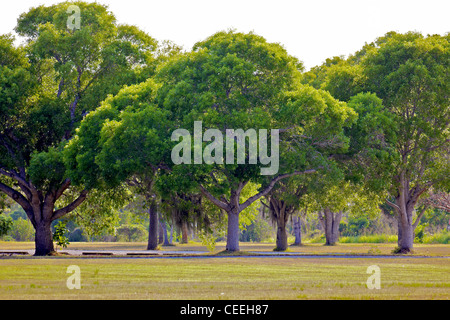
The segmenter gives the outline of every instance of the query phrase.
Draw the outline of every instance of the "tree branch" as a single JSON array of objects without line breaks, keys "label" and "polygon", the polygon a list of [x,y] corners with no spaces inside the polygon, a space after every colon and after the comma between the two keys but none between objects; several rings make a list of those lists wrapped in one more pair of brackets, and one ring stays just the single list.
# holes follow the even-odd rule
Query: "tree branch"
[{"label": "tree branch", "polygon": [[210,193],[200,184],[199,186],[203,195],[205,196],[212,202],[217,206],[222,209],[226,211],[229,209],[229,205],[226,203],[216,198]]},{"label": "tree branch", "polygon": [[241,211],[248,207],[249,206],[254,202],[260,198],[266,196],[273,188],[277,182],[283,179],[291,177],[297,175],[309,174],[317,172],[316,168],[311,170],[301,171],[296,171],[292,173],[280,175],[273,179],[267,187],[263,190],[257,194],[249,198],[241,205],[240,204],[239,210]]},{"label": "tree branch", "polygon": [[414,222],[412,226],[413,228],[413,230],[415,230],[420,221],[428,207],[428,205],[425,205],[423,209],[421,211],[417,217],[415,222]]},{"label": "tree branch", "polygon": [[0,182],[0,191],[4,193],[17,203],[23,208],[33,225],[36,226],[36,223],[35,218],[32,213],[33,213],[33,209],[31,205],[27,199],[19,192],[4,184]]},{"label": "tree branch", "polygon": [[58,219],[71,212],[77,208],[77,207],[83,203],[87,196],[88,192],[87,190],[83,190],[80,194],[78,198],[71,203],[65,207],[54,212],[51,219],[53,221]]},{"label": "tree branch", "polygon": [[67,188],[71,185],[71,181],[70,179],[66,179],[57,191],[56,190],[55,196],[55,200],[59,199]]}]

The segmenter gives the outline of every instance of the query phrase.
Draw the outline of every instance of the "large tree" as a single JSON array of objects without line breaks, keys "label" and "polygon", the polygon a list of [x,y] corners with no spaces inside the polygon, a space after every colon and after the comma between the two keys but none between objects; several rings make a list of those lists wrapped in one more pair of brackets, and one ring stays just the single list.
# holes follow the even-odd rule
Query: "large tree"
[{"label": "large tree", "polygon": [[[239,217],[241,212],[256,201],[269,193],[278,181],[292,176],[313,173],[326,164],[326,157],[322,151],[331,140],[330,136],[335,135],[334,143],[346,145],[341,133],[342,127],[353,119],[354,113],[345,104],[335,100],[327,93],[298,83],[302,66],[297,60],[287,54],[284,48],[278,44],[269,43],[260,36],[229,31],[217,33],[194,46],[193,51],[169,62],[158,74],[156,80],[162,82],[157,98],[159,106],[170,111],[176,127],[184,129],[181,142],[183,158],[173,169],[172,174],[196,183],[204,196],[227,214],[228,226],[226,250],[239,251]],[[257,156],[248,151],[257,143],[255,135],[261,129],[279,133],[279,138],[275,135],[268,139],[272,144],[264,151],[269,152],[266,157],[282,155],[275,171],[266,175],[262,175],[268,163],[258,163]],[[222,143],[231,136],[232,144],[236,141],[245,146],[249,142],[243,157],[239,158],[239,147],[230,147],[232,161],[228,161],[229,152],[225,155]],[[249,183],[261,184],[259,191],[242,200],[242,192]],[[197,127],[200,132],[191,144],[189,137]],[[213,129],[214,135],[202,138],[208,129]],[[242,129],[241,135],[229,130]],[[202,156],[209,159],[202,163]]]},{"label": "large tree", "polygon": [[[36,255],[46,255],[54,251],[51,228],[51,223],[74,210],[86,199],[88,189],[72,189],[72,182],[67,175],[61,150],[73,134],[84,114],[98,107],[100,102],[109,94],[116,94],[122,85],[140,82],[155,70],[152,55],[157,42],[135,27],[118,25],[113,14],[104,6],[95,3],[65,2],[56,5],[35,7],[19,17],[16,32],[26,40],[24,47],[15,47],[11,36],[0,37],[2,95],[0,99],[0,190],[22,206],[35,229]],[[81,23],[78,28],[69,28],[67,22],[71,13],[66,11],[70,5],[76,5],[80,10]],[[71,203],[64,204],[60,201],[64,193],[80,190]]]},{"label": "large tree", "polygon": [[[426,36],[413,32],[402,34],[391,32],[369,44],[348,59],[347,64],[343,63],[327,72],[323,86],[329,89],[339,98],[348,98],[348,93],[371,92],[381,99],[380,103],[373,103],[374,99],[367,96],[355,96],[354,101],[365,115],[366,122],[359,121],[359,129],[374,128],[371,132],[356,137],[356,141],[366,140],[357,153],[357,158],[364,168],[364,178],[371,184],[388,192],[387,201],[394,210],[399,226],[399,252],[408,252],[413,249],[414,229],[417,224],[413,214],[420,197],[425,196],[430,189],[448,191],[450,183],[450,148],[449,67],[450,55],[449,36],[432,35]],[[342,78],[351,79],[346,82],[352,90],[339,90],[339,84]],[[378,118],[382,120],[376,124],[373,120]]]}]

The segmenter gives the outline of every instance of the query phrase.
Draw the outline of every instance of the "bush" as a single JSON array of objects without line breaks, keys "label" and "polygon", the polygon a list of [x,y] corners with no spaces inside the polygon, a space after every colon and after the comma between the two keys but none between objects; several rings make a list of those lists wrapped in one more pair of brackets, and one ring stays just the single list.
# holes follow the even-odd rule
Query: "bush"
[{"label": "bush", "polygon": [[446,231],[443,231],[443,232],[432,235],[425,235],[423,238],[423,239],[422,243],[427,244],[449,244],[450,242],[450,232]]},{"label": "bush", "polygon": [[367,217],[363,216],[361,217],[348,217],[348,222],[341,222],[339,227],[339,231],[340,231],[342,236],[358,236],[362,234],[365,229],[369,226],[370,222]]},{"label": "bush", "polygon": [[145,226],[134,224],[130,224],[126,225],[123,225],[118,228],[117,227],[117,232],[118,240],[120,241],[129,242],[133,242],[144,241],[147,231],[144,227]]},{"label": "bush", "polygon": [[4,236],[12,229],[13,221],[10,217],[6,217],[2,215],[0,215],[0,237],[2,237]]},{"label": "bush", "polygon": [[34,239],[35,231],[30,221],[20,218],[19,218],[13,222],[13,225],[11,230],[8,234],[17,241],[33,241]]},{"label": "bush", "polygon": [[53,241],[55,241],[58,247],[59,246],[65,248],[70,244],[68,239],[66,235],[67,233],[67,227],[65,222],[59,221],[57,225],[55,227],[55,231],[53,234]]},{"label": "bush", "polygon": [[323,233],[322,235],[318,235],[313,237],[306,241],[304,242],[313,243],[325,243],[326,241],[325,235]]},{"label": "bush", "polygon": [[262,242],[266,241],[272,237],[273,229],[267,221],[260,217],[259,217],[253,221],[247,228],[247,229],[242,231],[240,235],[240,241],[245,242]]},{"label": "bush", "polygon": [[396,243],[398,238],[396,235],[390,235],[382,234],[380,235],[373,235],[361,236],[345,237],[341,237],[339,240],[340,243]]}]

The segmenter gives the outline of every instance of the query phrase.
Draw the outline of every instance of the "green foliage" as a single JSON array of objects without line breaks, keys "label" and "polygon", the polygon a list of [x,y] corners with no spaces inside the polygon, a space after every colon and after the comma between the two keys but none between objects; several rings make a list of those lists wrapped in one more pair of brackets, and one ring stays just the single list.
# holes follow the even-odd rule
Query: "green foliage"
[{"label": "green foliage", "polygon": [[342,236],[359,236],[368,227],[370,222],[369,221],[367,217],[363,216],[361,217],[356,217],[348,218],[348,222],[341,222],[339,227],[339,231],[340,231]]},{"label": "green foliage", "polygon": [[424,235],[422,242],[425,244],[450,244],[450,232],[448,231],[443,231],[441,232],[436,234],[430,235]]},{"label": "green foliage", "polygon": [[54,148],[52,147],[46,152],[37,153],[33,154],[28,171],[29,176],[31,181],[36,187],[41,189],[48,190],[53,186],[60,184],[65,180],[66,174],[66,168],[63,161],[62,151],[62,147]]},{"label": "green foliage", "polygon": [[118,237],[118,241],[133,242],[145,241],[145,237],[148,233],[146,229],[141,225],[133,224],[124,224],[126,225],[122,225],[116,229],[117,237]]},{"label": "green foliage", "polygon": [[9,232],[9,236],[10,236],[16,241],[33,241],[35,237],[35,232],[33,227],[31,223],[28,219],[18,218],[19,219],[13,221],[13,225],[11,231]]},{"label": "green foliage", "polygon": [[4,236],[12,229],[13,221],[11,217],[6,217],[2,215],[0,215],[0,238]]},{"label": "green foliage", "polygon": [[[83,229],[83,232],[87,238],[91,238],[95,236],[99,236],[105,234],[114,234],[115,229],[119,223],[119,210],[126,206],[131,199],[131,195],[128,189],[122,185],[116,188],[103,190],[101,189],[92,189],[87,199],[79,206],[67,217],[72,219],[76,225]],[[78,192],[74,189],[74,193],[67,192],[67,196],[59,201],[57,205],[63,205],[74,200],[72,199],[77,196]]]},{"label": "green foliage", "polygon": [[423,242],[425,235],[425,229],[427,226],[427,224],[420,224],[416,227],[415,232],[415,237],[414,241],[418,243],[423,243]]},{"label": "green foliage", "polygon": [[272,227],[269,222],[264,219],[260,216],[257,216],[252,222],[246,229],[241,232],[240,241],[249,242],[263,242],[268,240],[273,237],[273,231]]}]

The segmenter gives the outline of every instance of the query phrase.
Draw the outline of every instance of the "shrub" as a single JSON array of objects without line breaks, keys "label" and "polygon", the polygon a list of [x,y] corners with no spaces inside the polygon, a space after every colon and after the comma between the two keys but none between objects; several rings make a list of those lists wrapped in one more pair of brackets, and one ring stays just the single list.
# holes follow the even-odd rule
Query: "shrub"
[{"label": "shrub", "polygon": [[67,230],[66,223],[64,223],[61,221],[59,221],[57,225],[55,227],[55,231],[53,235],[53,239],[56,243],[56,245],[65,248],[67,248],[67,245],[70,245],[69,240],[66,235],[67,234]]},{"label": "shrub", "polygon": [[449,244],[450,242],[450,232],[446,231],[443,231],[443,232],[432,235],[425,235],[423,239],[422,243],[427,244]]},{"label": "shrub", "polygon": [[126,224],[128,225],[123,225],[118,228],[117,229],[117,234],[119,241],[130,242],[134,242],[141,241],[145,240],[145,236],[147,232],[147,230],[143,227],[145,226],[134,224]]},{"label": "shrub", "polygon": [[9,233],[9,235],[17,241],[33,241],[34,237],[35,231],[30,221],[25,219],[19,218],[13,222],[13,224],[12,228]]},{"label": "shrub", "polygon": [[349,237],[341,237],[339,240],[340,243],[396,243],[398,238],[396,235],[391,235],[382,234],[378,235],[357,236]]},{"label": "shrub", "polygon": [[2,237],[4,236],[12,229],[13,221],[10,217],[6,217],[2,215],[0,215],[0,237]]}]

